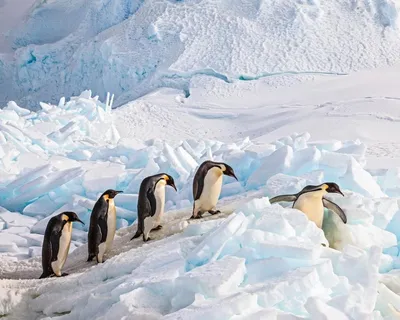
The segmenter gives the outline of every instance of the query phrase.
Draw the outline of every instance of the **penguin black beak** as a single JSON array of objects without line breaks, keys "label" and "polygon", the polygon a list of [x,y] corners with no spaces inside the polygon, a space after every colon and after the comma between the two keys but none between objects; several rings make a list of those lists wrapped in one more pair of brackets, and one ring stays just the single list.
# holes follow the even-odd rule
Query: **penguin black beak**
[{"label": "penguin black beak", "polygon": [[83,224],[84,225],[85,225],[84,222],[79,219],[75,220]]},{"label": "penguin black beak", "polygon": [[123,191],[117,191],[115,192],[116,194],[123,193]]},{"label": "penguin black beak", "polygon": [[344,195],[340,189],[338,189],[337,192],[338,193],[342,195],[344,198]]},{"label": "penguin black beak", "polygon": [[231,172],[226,172],[226,175],[232,177],[238,181],[238,179],[233,171]]},{"label": "penguin black beak", "polygon": [[172,186],[170,187],[173,187],[177,193],[177,189],[174,183],[169,184]]}]

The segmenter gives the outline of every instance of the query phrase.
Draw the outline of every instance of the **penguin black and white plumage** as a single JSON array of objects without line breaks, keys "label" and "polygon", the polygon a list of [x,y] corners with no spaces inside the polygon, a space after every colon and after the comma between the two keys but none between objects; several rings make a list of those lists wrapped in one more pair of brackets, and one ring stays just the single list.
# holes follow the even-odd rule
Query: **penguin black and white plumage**
[{"label": "penguin black and white plumage", "polygon": [[164,212],[165,198],[165,186],[169,185],[177,191],[173,178],[170,175],[163,173],[158,174],[147,177],[143,180],[140,186],[137,208],[138,218],[138,228],[136,234],[131,239],[137,238],[141,235],[143,235],[143,241],[150,241],[149,235],[150,231],[161,229],[160,221]]},{"label": "penguin black and white plumage", "polygon": [[98,263],[102,263],[104,260],[104,254],[111,249],[116,231],[116,209],[114,199],[117,194],[122,193],[122,191],[116,191],[108,188],[100,197],[94,205],[91,215],[88,236],[88,257],[87,261],[92,261],[95,256]]},{"label": "penguin black and white plumage", "polygon": [[338,205],[324,197],[325,194],[330,193],[338,193],[344,196],[338,185],[336,183],[328,182],[317,186],[311,185],[306,186],[298,194],[284,195],[277,196],[270,199],[271,204],[282,201],[291,202],[293,201],[293,208],[300,210],[307,216],[309,220],[314,222],[319,228],[322,228],[324,213],[324,207],[336,213],[346,225],[347,221],[347,218],[345,213]]},{"label": "penguin black and white plumage", "polygon": [[216,162],[208,160],[202,163],[196,172],[193,181],[193,195],[194,201],[191,219],[200,219],[204,213],[208,212],[213,215],[219,213],[219,210],[213,210],[217,203],[221,192],[223,177],[225,175],[230,176],[238,180],[232,168],[227,163]]},{"label": "penguin black and white plumage", "polygon": [[60,273],[64,265],[68,255],[72,236],[72,223],[76,221],[83,223],[74,212],[63,212],[51,218],[48,223],[45,231],[42,249],[42,264],[43,272],[40,279],[52,276],[64,276],[69,275],[66,273]]}]

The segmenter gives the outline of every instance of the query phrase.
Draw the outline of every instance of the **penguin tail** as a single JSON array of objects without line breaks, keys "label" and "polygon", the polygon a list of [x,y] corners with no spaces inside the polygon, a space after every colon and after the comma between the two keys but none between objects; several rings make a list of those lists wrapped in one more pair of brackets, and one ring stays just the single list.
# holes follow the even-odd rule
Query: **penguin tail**
[{"label": "penguin tail", "polygon": [[40,279],[46,278],[50,276],[51,274],[51,273],[44,271],[39,278]]},{"label": "penguin tail", "polygon": [[132,240],[141,236],[139,235],[143,235],[141,234],[143,233],[141,229],[138,228],[137,232],[135,234],[131,239]]},{"label": "penguin tail", "polygon": [[88,257],[87,262],[89,262],[93,260],[94,259],[96,255],[94,254],[89,254]]}]

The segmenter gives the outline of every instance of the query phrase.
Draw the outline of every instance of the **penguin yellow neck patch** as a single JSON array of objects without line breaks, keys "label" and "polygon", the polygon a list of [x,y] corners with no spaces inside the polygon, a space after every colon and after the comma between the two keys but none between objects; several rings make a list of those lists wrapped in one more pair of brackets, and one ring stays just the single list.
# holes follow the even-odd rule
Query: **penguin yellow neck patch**
[{"label": "penguin yellow neck patch", "polygon": [[63,214],[62,216],[62,220],[67,221],[69,221],[69,217],[67,215]]},{"label": "penguin yellow neck patch", "polygon": [[109,198],[109,195],[107,194],[106,193],[103,197],[103,198],[106,202]]}]

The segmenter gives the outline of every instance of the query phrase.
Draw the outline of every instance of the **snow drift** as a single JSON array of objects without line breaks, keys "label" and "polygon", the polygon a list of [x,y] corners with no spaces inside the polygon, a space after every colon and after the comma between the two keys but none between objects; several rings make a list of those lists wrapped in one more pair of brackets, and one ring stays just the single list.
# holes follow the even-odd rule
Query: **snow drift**
[{"label": "snow drift", "polygon": [[158,87],[170,87],[182,89],[189,95],[191,79],[197,75],[205,75],[218,78],[226,82],[245,81],[284,74],[345,73],[350,71],[390,64],[397,60],[400,47],[398,2],[389,0],[353,1],[324,1],[272,0],[220,1],[200,0],[174,1],[166,0],[154,2],[150,1],[103,0],[94,2],[61,0],[57,1],[37,1],[26,22],[10,32],[9,39],[15,48],[12,56],[0,56],[0,106],[11,99],[32,109],[38,109],[38,102],[44,100],[55,103],[60,95],[78,95],[82,88],[91,89],[102,98],[105,92],[115,92],[117,106],[140,96]]}]

